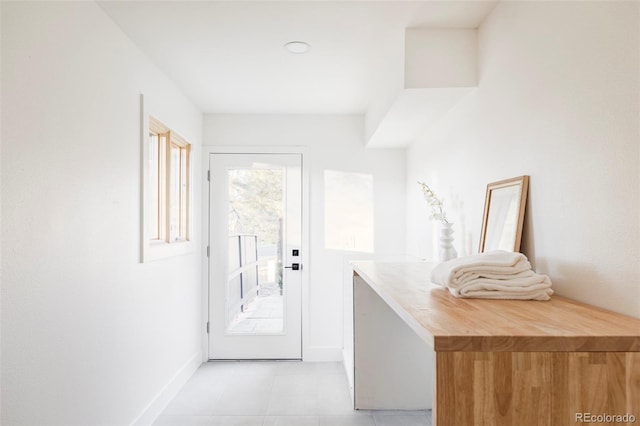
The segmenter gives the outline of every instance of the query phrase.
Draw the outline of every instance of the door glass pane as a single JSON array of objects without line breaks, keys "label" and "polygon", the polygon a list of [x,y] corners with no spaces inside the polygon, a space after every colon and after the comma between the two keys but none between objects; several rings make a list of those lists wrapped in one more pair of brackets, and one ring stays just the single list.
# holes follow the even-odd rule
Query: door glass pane
[{"label": "door glass pane", "polygon": [[283,246],[285,169],[281,167],[255,164],[253,168],[241,168],[228,170],[229,217],[228,221],[229,241],[229,271],[226,291],[227,317],[226,329],[229,334],[279,334],[284,332],[284,307],[283,298],[287,290],[283,286],[282,252]]}]

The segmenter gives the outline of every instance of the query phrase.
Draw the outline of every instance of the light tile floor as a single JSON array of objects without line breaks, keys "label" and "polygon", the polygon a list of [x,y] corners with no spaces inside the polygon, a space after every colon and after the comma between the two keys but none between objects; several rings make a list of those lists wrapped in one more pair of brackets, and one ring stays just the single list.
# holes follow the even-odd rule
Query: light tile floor
[{"label": "light tile floor", "polygon": [[158,426],[372,426],[431,426],[431,411],[381,411],[353,410],[344,369],[341,363],[307,363],[291,361],[222,361],[203,364],[168,406],[154,424]]},{"label": "light tile floor", "polygon": [[244,312],[240,313],[229,327],[229,331],[233,333],[262,333],[267,334],[278,333],[282,333],[283,329],[283,296],[276,294],[264,296],[258,296],[253,299],[251,303],[246,307]]}]

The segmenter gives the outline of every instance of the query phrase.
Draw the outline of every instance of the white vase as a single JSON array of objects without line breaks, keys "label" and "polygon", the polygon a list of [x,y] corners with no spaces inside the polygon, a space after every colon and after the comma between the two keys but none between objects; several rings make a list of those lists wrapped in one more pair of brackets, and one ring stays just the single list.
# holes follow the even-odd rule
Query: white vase
[{"label": "white vase", "polygon": [[453,245],[454,238],[453,236],[454,230],[452,229],[453,225],[452,223],[444,222],[440,222],[439,235],[439,260],[442,262],[457,258],[457,253]]}]

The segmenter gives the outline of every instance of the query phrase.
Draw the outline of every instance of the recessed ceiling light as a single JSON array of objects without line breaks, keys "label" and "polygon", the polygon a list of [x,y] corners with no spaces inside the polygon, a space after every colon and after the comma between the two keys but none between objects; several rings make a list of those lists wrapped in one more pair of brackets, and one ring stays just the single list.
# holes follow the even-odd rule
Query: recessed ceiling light
[{"label": "recessed ceiling light", "polygon": [[300,41],[293,41],[286,43],[284,46],[288,51],[292,53],[299,54],[305,53],[309,51],[311,47],[308,43]]}]

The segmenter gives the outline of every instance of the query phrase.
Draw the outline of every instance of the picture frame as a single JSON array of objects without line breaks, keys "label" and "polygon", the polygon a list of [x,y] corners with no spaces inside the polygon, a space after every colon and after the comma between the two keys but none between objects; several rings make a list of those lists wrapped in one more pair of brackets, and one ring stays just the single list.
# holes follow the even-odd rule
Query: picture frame
[{"label": "picture frame", "polygon": [[529,176],[526,175],[490,183],[487,185],[479,248],[479,253],[495,250],[502,250],[516,252],[520,250],[529,182]]}]

